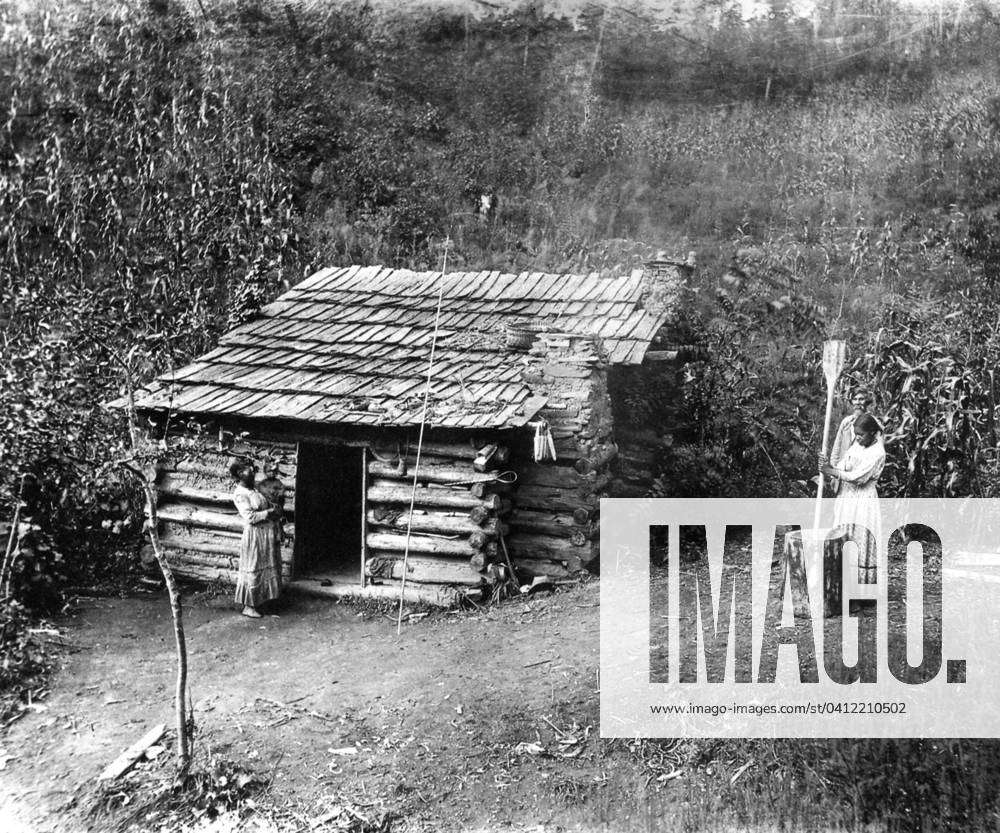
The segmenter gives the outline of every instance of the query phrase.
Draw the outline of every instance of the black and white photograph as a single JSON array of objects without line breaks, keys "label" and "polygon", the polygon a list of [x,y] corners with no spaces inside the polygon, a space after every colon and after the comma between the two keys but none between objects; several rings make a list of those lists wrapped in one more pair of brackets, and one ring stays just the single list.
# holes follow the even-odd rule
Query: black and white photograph
[{"label": "black and white photograph", "polygon": [[[1000,496],[1000,3],[982,0],[0,0],[0,831],[7,833],[600,833],[734,831],[992,831],[1000,827],[1000,732],[986,716],[1000,707],[1000,673],[974,661],[1000,633],[1000,548],[992,524]],[[813,612],[821,641],[798,653],[820,671],[832,648],[889,631],[889,669],[932,668],[940,723],[974,728],[957,737],[895,728],[931,725],[937,717],[860,709],[833,722],[805,711],[789,731],[726,732],[724,712],[707,732],[681,730],[663,713],[654,734],[607,725],[608,582],[629,556],[641,561],[649,591],[619,601],[615,619],[650,637],[638,664],[644,684],[703,696],[734,667],[750,679],[751,572],[771,573],[769,663],[793,650],[790,624]],[[726,540],[722,574],[708,563],[714,539],[654,526],[629,553],[607,519],[652,512],[670,500],[796,500],[807,523],[763,531],[774,552],[752,548],[748,525]],[[948,501],[967,542],[883,519],[883,499]],[[888,678],[881,653],[824,682],[862,707]],[[954,652],[955,581],[979,589],[961,632],[980,633],[979,654]],[[758,688],[747,688],[740,726],[759,718]],[[670,650],[687,641],[680,680]],[[893,591],[919,573],[924,591]]]}]

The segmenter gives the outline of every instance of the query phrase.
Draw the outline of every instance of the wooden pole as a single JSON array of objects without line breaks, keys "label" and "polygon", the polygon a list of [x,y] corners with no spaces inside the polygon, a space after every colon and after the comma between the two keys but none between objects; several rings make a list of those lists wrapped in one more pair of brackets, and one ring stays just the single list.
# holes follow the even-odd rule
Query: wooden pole
[{"label": "wooden pole", "polygon": [[[422,455],[422,463],[419,479],[424,482],[443,484],[458,484],[465,485],[475,483],[488,483],[497,479],[495,474],[473,472],[471,465],[464,469],[458,465],[451,466],[426,462],[426,458]],[[370,474],[375,477],[393,480],[411,480],[411,474],[407,472],[401,472],[395,465],[374,461],[370,465]]]},{"label": "wooden pole", "polygon": [[469,510],[480,507],[487,511],[496,511],[501,508],[502,500],[498,494],[488,494],[480,498],[475,497],[468,489],[454,490],[443,488],[435,488],[419,487],[412,489],[392,481],[373,480],[369,489],[368,499],[371,504],[386,504],[409,505],[412,500],[415,505],[445,509],[464,509]]},{"label": "wooden pole", "polygon": [[362,476],[361,515],[360,581],[361,587],[364,588],[366,583],[367,537],[368,532],[367,525],[367,477],[368,471],[367,448],[362,448]]},{"label": "wooden pole", "polygon": [[[175,690],[175,717],[177,733],[176,743],[179,773],[186,774],[189,768],[191,759],[191,728],[193,724],[193,715],[188,714],[185,702],[185,694],[187,690],[188,664],[185,635],[183,626],[181,593],[159,535],[157,512],[158,497],[156,487],[143,470],[129,467],[139,479],[146,502],[146,513],[149,520],[148,534],[153,553],[165,582],[171,610],[177,656],[177,674]],[[142,447],[139,432],[130,353],[127,359],[118,359],[122,365],[128,404],[127,423],[131,450],[136,457]]]},{"label": "wooden pole", "polygon": [[403,533],[373,532],[368,532],[366,544],[371,549],[405,552],[408,547],[410,553],[415,553],[472,557],[477,552],[483,550],[493,550],[495,546],[483,541],[483,547],[476,547],[466,538],[453,539],[412,534],[407,538]]},{"label": "wooden pole", "polygon": [[441,312],[443,301],[444,279],[447,260],[448,245],[450,241],[446,238],[441,272],[439,279],[439,289],[423,400],[411,495],[409,506],[405,547],[403,556],[401,581],[397,619],[397,636],[401,634],[401,628],[407,570],[407,561],[410,549],[411,528],[418,482],[420,460],[424,438],[427,414]]},{"label": "wooden pole", "polygon": [[[822,451],[823,455],[828,454],[829,440],[829,433],[835,385],[843,367],[846,357],[846,342],[836,340],[824,341],[823,354],[823,369],[827,385],[827,395],[823,430]],[[819,530],[825,478],[822,470],[819,475],[813,528]]]},{"label": "wooden pole", "polygon": [[[459,461],[473,461],[479,456],[479,452],[486,442],[474,442],[468,445],[457,443],[450,444],[437,442],[425,442],[422,447],[422,457],[439,458],[440,463],[449,460],[456,463]],[[490,460],[491,463],[504,464],[509,460],[509,446],[498,446],[496,451]],[[408,455],[404,454],[408,465],[410,461]]]},{"label": "wooden pole", "polygon": [[[490,518],[490,510],[482,505],[478,505],[471,508],[468,513],[470,520],[477,524],[482,525]],[[493,496],[497,498],[497,508],[499,508],[499,496]]]},{"label": "wooden pole", "polygon": [[[831,419],[832,411],[833,392],[831,388],[827,394],[822,445],[823,454],[826,455],[829,447],[829,424]],[[814,530],[819,528],[825,480],[822,470],[819,476],[819,482],[817,492],[817,497],[814,515]]]},{"label": "wooden pole", "polygon": [[[412,552],[407,562],[408,586],[424,584],[452,584],[477,587],[483,583],[483,577],[475,564],[471,555],[468,559],[444,558]],[[402,579],[402,552],[387,550],[370,550],[370,557],[365,569],[370,570],[369,584],[378,579]],[[485,563],[485,556],[480,552],[475,560]]]},{"label": "wooden pole", "polygon": [[401,511],[386,511],[385,507],[377,507],[367,509],[367,526],[372,527],[379,527],[400,530],[405,530],[409,521],[413,531],[436,533],[442,535],[471,535],[475,533],[484,533],[490,537],[495,537],[500,530],[500,522],[494,518],[488,518],[482,523],[476,523],[465,514],[447,514],[443,512],[416,512],[411,520]]}]

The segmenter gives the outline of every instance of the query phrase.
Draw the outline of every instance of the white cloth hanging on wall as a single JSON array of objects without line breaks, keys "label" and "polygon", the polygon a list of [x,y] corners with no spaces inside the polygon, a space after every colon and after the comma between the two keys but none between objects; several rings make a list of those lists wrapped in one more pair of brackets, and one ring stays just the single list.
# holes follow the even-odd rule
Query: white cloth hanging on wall
[{"label": "white cloth hanging on wall", "polygon": [[547,421],[542,419],[528,424],[535,428],[533,457],[535,462],[542,462],[548,460],[556,461],[557,456],[553,438]]}]

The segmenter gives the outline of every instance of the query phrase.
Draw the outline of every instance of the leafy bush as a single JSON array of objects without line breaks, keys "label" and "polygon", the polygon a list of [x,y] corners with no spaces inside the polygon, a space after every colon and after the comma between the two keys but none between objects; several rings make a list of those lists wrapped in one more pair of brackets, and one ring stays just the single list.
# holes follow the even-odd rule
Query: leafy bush
[{"label": "leafy bush", "polygon": [[[138,347],[147,374],[162,371],[207,348],[228,323],[248,315],[281,286],[296,259],[290,185],[249,113],[239,113],[227,101],[235,82],[207,68],[191,19],[179,11],[162,16],[119,10],[114,20],[84,9],[72,9],[55,24],[47,17],[19,17],[8,9],[0,56],[8,71],[0,77],[0,95],[11,115],[0,127],[0,213],[4,218],[0,256],[0,355],[7,370],[0,392],[0,455],[7,463],[0,472],[0,493],[11,506],[21,474],[32,474],[39,487],[32,518],[55,537],[52,546],[80,566],[116,532],[123,531],[123,506],[130,507],[129,491],[103,465],[121,451],[120,420],[99,406],[119,393],[120,373],[110,356]],[[36,557],[18,561],[24,571],[59,578],[54,566]]]},{"label": "leafy bush", "polygon": [[[69,576],[67,563],[63,555],[56,547],[51,535],[28,518],[19,522],[19,529],[15,534],[15,544],[10,570],[11,597],[17,599],[28,610],[34,613],[53,613],[61,607],[61,590]],[[10,534],[10,524],[0,525],[0,540],[6,543]]]},{"label": "leafy bush", "polygon": [[[10,511],[19,474],[31,473],[41,486],[35,520],[71,564],[99,562],[93,555],[139,528],[129,491],[103,464],[121,453],[120,421],[98,406],[120,393],[112,355],[137,349],[144,378],[185,362],[311,268],[353,262],[436,268],[441,237],[452,237],[452,267],[578,271],[631,268],[637,258],[610,244],[623,238],[680,253],[696,248],[704,266],[693,286],[693,339],[708,348],[708,361],[689,365],[676,441],[663,464],[688,473],[673,484],[692,493],[783,494],[811,473],[819,386],[812,347],[828,330],[848,333],[856,346],[868,341],[863,329],[890,299],[960,289],[997,272],[993,210],[1000,173],[996,77],[974,61],[997,39],[996,19],[979,7],[943,43],[924,36],[909,57],[889,43],[870,61],[838,61],[816,74],[817,53],[803,47],[813,34],[781,16],[747,26],[730,18],[681,38],[615,13],[569,23],[522,12],[490,18],[378,16],[367,7],[220,1],[193,12],[171,2],[113,9],[55,5],[59,14],[4,8],[0,60],[0,218],[0,357],[6,369],[0,395],[0,503]],[[624,84],[639,68],[670,66],[653,84]],[[749,281],[726,282],[731,255],[749,251],[738,263]],[[930,489],[924,470],[900,488]],[[705,86],[714,88],[721,106],[705,106]],[[895,19],[887,7],[877,25]]]},{"label": "leafy bush", "polygon": [[16,601],[8,599],[0,602],[0,723],[4,723],[18,707],[19,703],[28,697],[29,693],[42,687],[46,676],[54,662],[54,657],[43,641],[30,633],[29,628],[33,622],[27,611]]}]

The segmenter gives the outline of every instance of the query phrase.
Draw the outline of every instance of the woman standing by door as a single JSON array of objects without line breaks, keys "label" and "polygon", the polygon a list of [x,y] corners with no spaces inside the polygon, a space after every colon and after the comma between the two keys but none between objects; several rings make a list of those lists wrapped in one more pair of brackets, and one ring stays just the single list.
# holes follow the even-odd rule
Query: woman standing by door
[{"label": "woman standing by door", "polygon": [[255,488],[255,467],[247,461],[239,461],[230,466],[230,473],[236,484],[233,494],[233,502],[244,522],[244,528],[241,540],[239,570],[235,596],[236,603],[243,605],[242,614],[252,618],[262,618],[258,609],[261,604],[279,598],[281,590],[280,536],[277,523],[282,511],[271,505],[261,492]]}]

